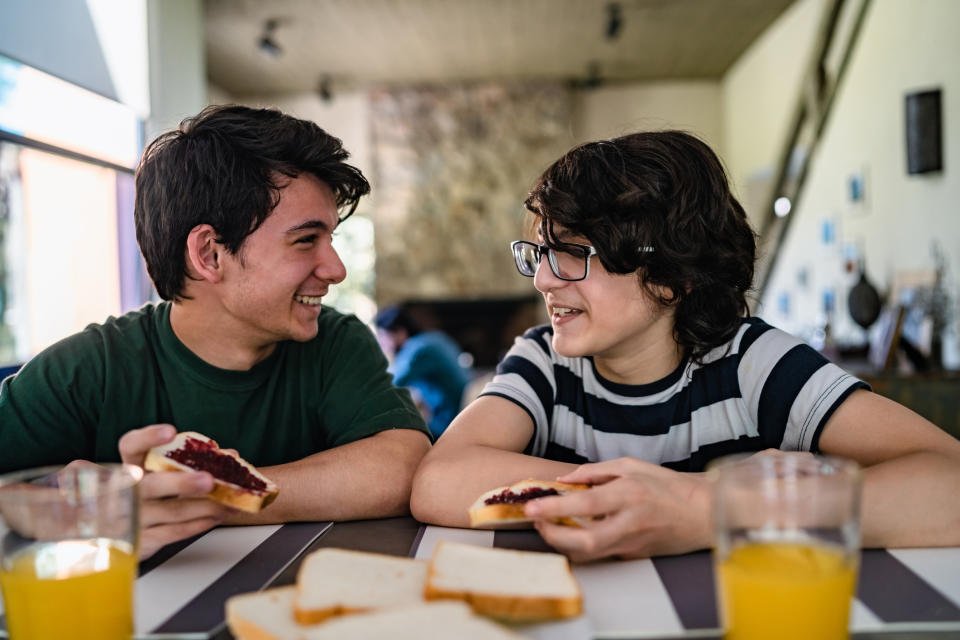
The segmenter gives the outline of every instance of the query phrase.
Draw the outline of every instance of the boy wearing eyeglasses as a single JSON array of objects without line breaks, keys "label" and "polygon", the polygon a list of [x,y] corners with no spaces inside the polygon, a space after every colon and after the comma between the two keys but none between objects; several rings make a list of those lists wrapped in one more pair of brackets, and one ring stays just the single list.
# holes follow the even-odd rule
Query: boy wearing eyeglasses
[{"label": "boy wearing eyeglasses", "polygon": [[[576,147],[550,166],[535,184],[525,205],[535,218],[536,238],[512,243],[515,264],[543,296],[551,322],[519,336],[479,398],[461,413],[423,461],[416,475],[410,509],[419,520],[449,526],[468,526],[467,508],[484,491],[530,477],[593,484],[592,490],[529,501],[525,509],[548,544],[580,561],[610,556],[639,557],[685,552],[710,546],[709,486],[703,471],[709,461],[725,454],[766,450],[807,451],[853,458],[865,467],[863,533],[864,546],[960,545],[960,443],[912,411],[871,392],[866,384],[837,367],[808,345],[748,314],[746,294],[752,284],[756,242],[743,209],[731,192],[720,160],[703,142],[681,131],[644,132]],[[582,527],[566,527],[550,521],[561,516],[594,518]]]}]

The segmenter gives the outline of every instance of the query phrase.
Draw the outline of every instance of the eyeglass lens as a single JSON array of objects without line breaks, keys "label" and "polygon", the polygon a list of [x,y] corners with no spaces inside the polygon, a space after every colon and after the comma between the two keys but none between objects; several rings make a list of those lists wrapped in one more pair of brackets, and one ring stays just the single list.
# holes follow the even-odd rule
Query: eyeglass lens
[{"label": "eyeglass lens", "polygon": [[[578,280],[585,277],[587,265],[587,251],[578,247],[572,247],[568,250],[560,251],[544,248],[548,253],[548,261],[554,274],[559,278],[567,280]],[[533,243],[518,243],[515,247],[515,257],[518,268],[522,274],[529,276],[535,275],[540,259],[541,248]]]}]

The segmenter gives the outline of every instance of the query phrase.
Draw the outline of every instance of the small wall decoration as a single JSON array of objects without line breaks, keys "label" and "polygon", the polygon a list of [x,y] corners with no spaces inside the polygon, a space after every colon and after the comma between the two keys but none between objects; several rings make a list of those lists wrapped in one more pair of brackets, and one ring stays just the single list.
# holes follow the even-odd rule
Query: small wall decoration
[{"label": "small wall decoration", "polygon": [[907,170],[909,174],[921,174],[943,170],[942,141],[941,89],[931,90],[907,94],[905,108],[907,161]]}]

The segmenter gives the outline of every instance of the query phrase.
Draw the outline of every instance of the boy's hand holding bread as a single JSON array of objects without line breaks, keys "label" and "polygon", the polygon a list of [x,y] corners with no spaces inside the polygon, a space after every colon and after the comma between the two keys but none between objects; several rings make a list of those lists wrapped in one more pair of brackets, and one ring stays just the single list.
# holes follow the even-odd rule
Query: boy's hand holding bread
[{"label": "boy's hand holding bread", "polygon": [[148,558],[165,545],[203,532],[221,523],[237,508],[261,509],[276,496],[277,488],[254,469],[249,474],[265,482],[265,488],[246,488],[216,477],[217,469],[199,469],[168,457],[166,453],[180,448],[187,438],[193,437],[200,442],[213,443],[212,453],[219,458],[221,454],[248,471],[253,468],[240,461],[234,452],[220,450],[209,438],[189,432],[178,434],[172,424],[156,424],[126,432],[119,440],[119,452],[124,463],[136,465],[156,472],[145,474],[139,488],[141,506],[140,517],[141,526],[139,552],[141,559]]},{"label": "boy's hand holding bread", "polygon": [[[487,529],[506,529],[529,528],[535,520],[525,514],[525,504],[531,500],[544,497],[562,495],[567,493],[589,489],[590,485],[531,479],[528,479],[490,490],[481,495],[469,509],[470,526],[474,528]],[[579,519],[572,517],[563,517],[556,520],[557,523],[571,526],[581,526]]]},{"label": "boy's hand holding bread", "polygon": [[151,448],[147,454],[144,465],[148,471],[206,471],[213,477],[214,487],[206,496],[210,499],[233,508],[250,513],[257,513],[272,502],[278,494],[278,487],[234,451],[220,449],[217,442],[197,432],[187,431],[179,433],[168,443]]}]

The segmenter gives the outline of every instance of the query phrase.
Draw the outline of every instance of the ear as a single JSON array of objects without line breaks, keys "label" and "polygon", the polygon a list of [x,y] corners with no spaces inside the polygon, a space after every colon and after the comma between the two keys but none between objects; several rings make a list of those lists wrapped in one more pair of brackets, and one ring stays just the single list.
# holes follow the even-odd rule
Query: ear
[{"label": "ear", "polygon": [[193,228],[188,235],[186,246],[186,257],[188,269],[196,275],[199,280],[217,283],[221,281],[223,276],[222,269],[223,248],[216,240],[217,234],[210,224],[202,224]]}]

